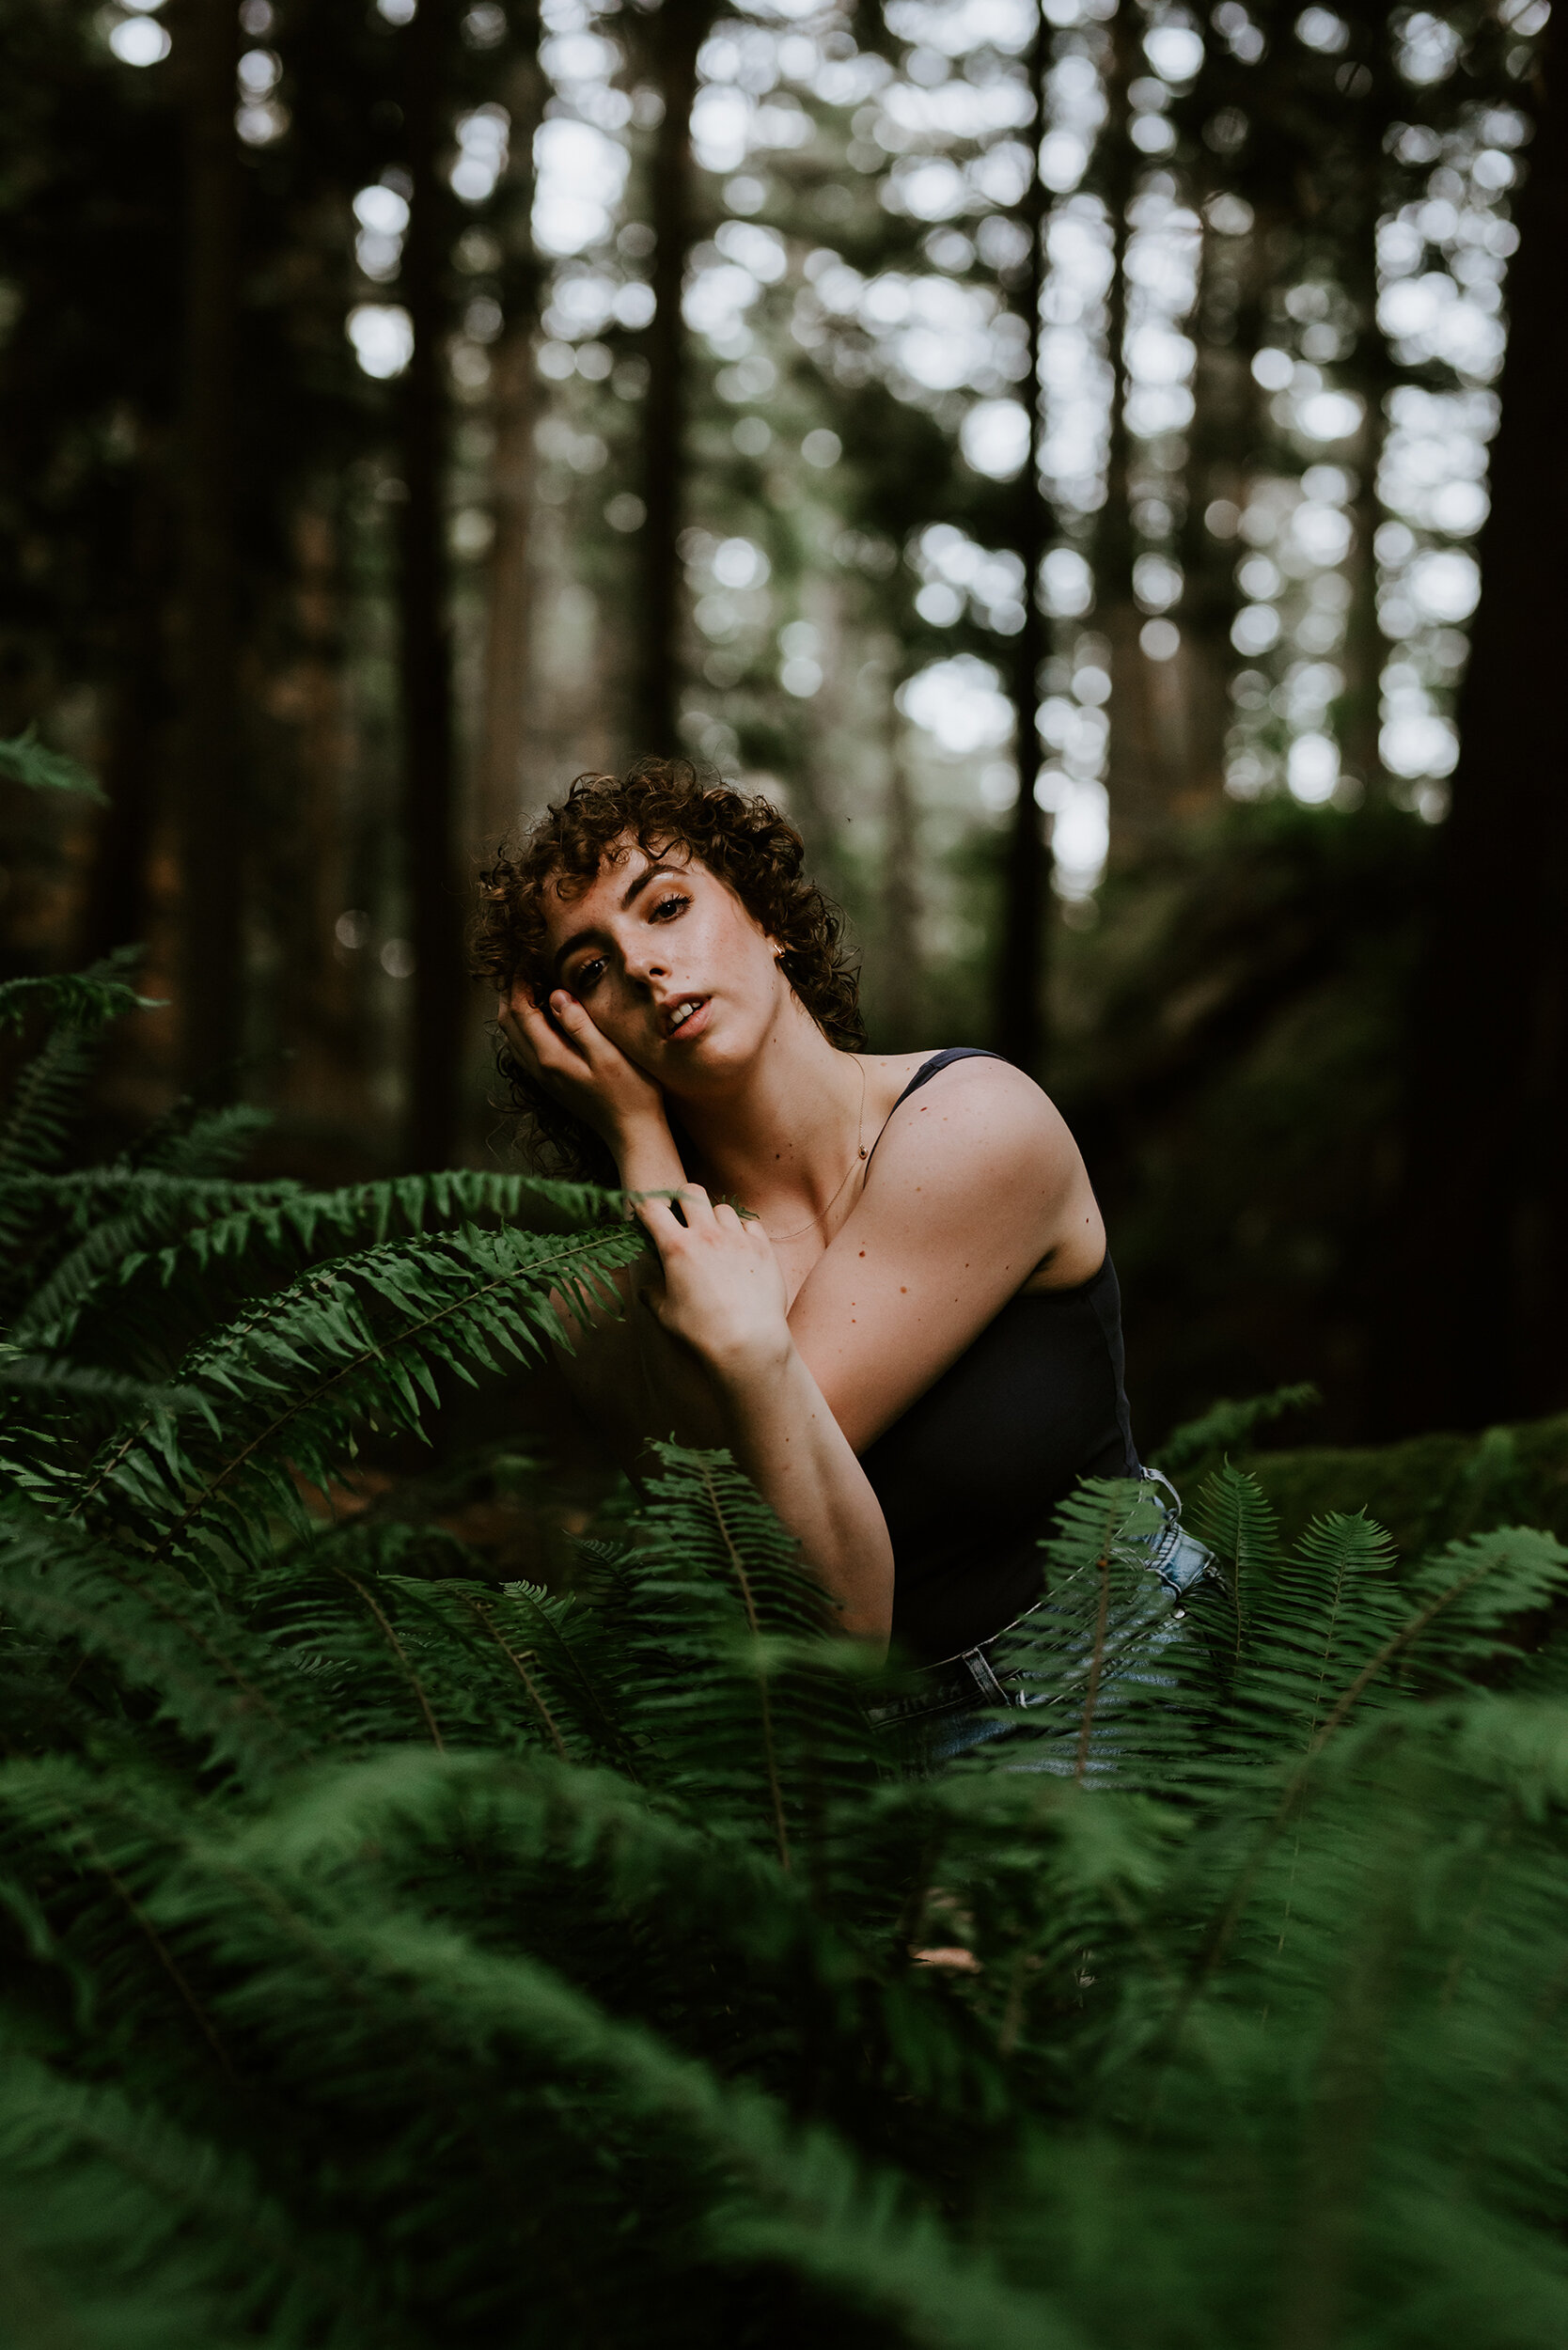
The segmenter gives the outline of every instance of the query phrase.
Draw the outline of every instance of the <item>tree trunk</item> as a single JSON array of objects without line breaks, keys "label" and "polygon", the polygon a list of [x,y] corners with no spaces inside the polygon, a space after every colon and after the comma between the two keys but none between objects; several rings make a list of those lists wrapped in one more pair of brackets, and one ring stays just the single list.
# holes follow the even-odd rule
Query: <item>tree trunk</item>
[{"label": "tree trunk", "polygon": [[1362,465],[1359,486],[1349,509],[1355,535],[1352,552],[1352,593],[1346,621],[1342,665],[1345,685],[1341,705],[1341,736],[1343,767],[1369,792],[1380,791],[1384,784],[1379,748],[1381,676],[1385,646],[1377,616],[1377,571],[1373,543],[1379,519],[1376,482],[1386,428],[1382,391],[1390,378],[1374,364],[1369,371],[1374,380],[1369,389],[1367,425],[1360,451]]},{"label": "tree trunk", "polygon": [[1027,446],[1018,502],[1017,553],[1023,567],[1023,624],[1013,643],[1011,681],[1018,782],[1004,881],[1002,942],[997,966],[994,1029],[998,1052],[1029,1073],[1043,1074],[1047,1051],[1046,950],[1051,856],[1047,822],[1034,796],[1041,767],[1038,718],[1041,667],[1046,652],[1044,619],[1040,603],[1040,571],[1049,541],[1051,520],[1041,489],[1041,312],[1043,290],[1045,190],[1040,176],[1039,152],[1044,131],[1044,89],[1048,32],[1042,8],[1029,55],[1029,84],[1034,103],[1030,180],[1019,212],[1030,241],[1020,296],[1025,311],[1027,365],[1022,391],[1028,414]]},{"label": "tree trunk", "polygon": [[1126,258],[1135,166],[1130,134],[1129,85],[1136,68],[1137,28],[1131,24],[1129,0],[1122,0],[1111,26],[1112,60],[1107,81],[1102,186],[1110,217],[1113,266],[1107,303],[1107,348],[1111,385],[1105,502],[1095,540],[1096,611],[1107,642],[1113,691],[1108,710],[1111,725],[1106,775],[1112,843],[1118,849],[1141,845],[1165,821],[1168,788],[1163,742],[1153,724],[1147,661],[1137,642],[1142,620],[1133,597],[1134,534],[1131,503],[1131,451],[1126,412],[1128,387],[1125,353],[1127,298]]},{"label": "tree trunk", "polygon": [[540,407],[533,358],[533,320],[516,320],[497,353],[493,377],[495,441],[494,463],[494,536],[490,558],[482,722],[477,813],[481,838],[487,848],[512,827],[525,797],[524,761],[530,678],[534,491],[536,473],[534,431]]},{"label": "tree trunk", "polygon": [[1377,318],[1376,233],[1384,196],[1384,163],[1378,128],[1401,110],[1400,86],[1379,20],[1373,20],[1374,38],[1367,43],[1364,70],[1373,76],[1371,89],[1346,104],[1350,118],[1339,162],[1349,187],[1337,216],[1345,286],[1356,317],[1356,380],[1367,401],[1367,420],[1359,449],[1360,477],[1350,509],[1354,531],[1352,589],[1342,661],[1345,681],[1340,728],[1344,768],[1370,793],[1386,789],[1379,748],[1381,676],[1385,648],[1377,613],[1377,572],[1373,542],[1379,521],[1377,485],[1387,431],[1387,399],[1399,378]]},{"label": "tree trunk", "polygon": [[276,1035],[292,1052],[277,1089],[287,1126],[290,1169],[321,1181],[341,1180],[346,1172],[381,1174],[387,1139],[372,1103],[365,1053],[365,979],[362,956],[347,951],[335,934],[335,923],[354,905],[352,789],[353,752],[348,700],[345,588],[337,502],[324,488],[302,502],[293,529],[292,646],[287,666],[273,682],[268,700],[283,725],[274,754],[285,761],[290,822],[269,838],[273,933],[280,964],[272,988]]},{"label": "tree trunk", "polygon": [[1172,616],[1183,632],[1178,665],[1187,731],[1175,810],[1182,817],[1195,815],[1218,796],[1223,782],[1231,652],[1230,631],[1236,608],[1233,544],[1214,540],[1205,519],[1210,503],[1222,496],[1245,504],[1243,426],[1249,415],[1254,386],[1235,349],[1237,304],[1228,298],[1240,280],[1244,241],[1227,239],[1229,267],[1222,269],[1216,255],[1217,231],[1202,226],[1198,286],[1189,329],[1196,342],[1195,415],[1188,435],[1184,509],[1177,540],[1183,577],[1182,600]]},{"label": "tree trunk", "polygon": [[[541,406],[533,356],[541,274],[531,234],[534,141],[542,115],[545,82],[534,57],[512,77],[511,155],[503,233],[510,246],[502,290],[508,327],[493,372],[492,414],[495,436],[493,468],[494,535],[490,560],[483,699],[476,813],[481,842],[490,847],[512,826],[528,794],[524,773],[530,699],[537,423]],[[518,11],[517,33],[537,51],[539,29],[537,10]]]},{"label": "tree trunk", "polygon": [[885,1050],[913,1050],[919,1041],[923,1003],[920,909],[918,887],[918,810],[911,774],[908,737],[896,713],[890,711],[891,735],[887,766],[881,916],[884,962],[879,997]]},{"label": "tree trunk", "polygon": [[192,0],[185,25],[187,165],[184,354],[183,719],[180,769],[180,1057],[185,1082],[209,1093],[231,1091],[242,1042],[242,880],[245,828],[238,725],[235,502],[239,153],[234,123],[239,30],[233,0]]},{"label": "tree trunk", "polygon": [[446,284],[451,231],[449,198],[439,170],[448,49],[456,27],[450,0],[424,0],[406,33],[403,109],[408,166],[413,184],[400,288],[413,322],[414,351],[402,388],[402,459],[407,495],[401,509],[401,646],[404,736],[403,820],[411,944],[415,957],[405,1158],[423,1170],[446,1164],[453,1144],[463,1032],[462,914],[453,843],[454,753],[446,495],[448,415],[445,345],[448,322]]},{"label": "tree trunk", "polygon": [[715,13],[713,0],[666,0],[648,26],[654,80],[665,111],[655,137],[650,208],[655,241],[651,282],[656,306],[646,345],[651,372],[644,412],[643,554],[640,660],[633,716],[636,751],[669,756],[679,748],[679,712],[682,662],[682,565],[679,548],[684,468],[684,330],[682,303],[686,258],[693,234],[694,167],[689,122],[698,84],[697,57]]},{"label": "tree trunk", "polygon": [[1568,182],[1563,148],[1563,11],[1554,10],[1540,66],[1546,88],[1517,217],[1522,240],[1508,286],[1512,323],[1492,472],[1492,508],[1479,548],[1484,584],[1460,708],[1462,751],[1441,849],[1428,953],[1415,997],[1405,1167],[1372,1418],[1383,1430],[1476,1423],[1562,1406],[1568,1391],[1568,828],[1558,673],[1568,623],[1564,577],[1555,553],[1568,528],[1568,443],[1562,431],[1561,385],[1568,377],[1568,315],[1559,277],[1568,236]]},{"label": "tree trunk", "polygon": [[111,697],[105,786],[109,802],[99,827],[78,953],[81,963],[94,963],[118,946],[147,942],[149,928],[149,867],[156,808],[160,742],[169,713],[163,638],[170,567],[169,517],[165,508],[166,447],[154,456],[145,428],[141,431],[125,560],[124,590],[117,617],[117,667]]}]

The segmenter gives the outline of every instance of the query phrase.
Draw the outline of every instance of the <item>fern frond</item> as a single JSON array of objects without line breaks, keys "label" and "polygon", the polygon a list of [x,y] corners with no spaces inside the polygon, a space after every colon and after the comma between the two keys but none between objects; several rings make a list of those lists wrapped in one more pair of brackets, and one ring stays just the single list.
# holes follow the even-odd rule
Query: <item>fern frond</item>
[{"label": "fern frond", "polygon": [[159,1386],[93,1366],[74,1363],[66,1358],[26,1352],[20,1348],[0,1342],[0,1393],[33,1393],[48,1398],[71,1399],[115,1409],[189,1411],[202,1409],[199,1400],[187,1389]]},{"label": "fern frond", "polygon": [[[657,1756],[658,1782],[772,1842],[781,1865],[790,1868],[796,1825],[832,1796],[869,1780],[875,1771],[872,1739],[853,1670],[848,1676],[834,1662],[833,1605],[800,1562],[798,1547],[729,1456],[663,1445],[652,1448],[664,1473],[649,1481],[639,1545],[622,1562],[633,1720]],[[767,1643],[777,1633],[792,1639],[786,1664]]]},{"label": "fern frond", "polygon": [[1112,1778],[1127,1786],[1181,1782],[1207,1704],[1208,1658],[1187,1621],[1191,1599],[1179,1603],[1150,1566],[1151,1545],[1164,1524],[1163,1507],[1139,1480],[1087,1480],[1063,1504],[1043,1549],[1048,1576],[1048,1596],[998,1641],[991,1661],[1021,1710],[997,1716],[999,1735],[963,1768],[1036,1769],[1095,1782]]},{"label": "fern frond", "polygon": [[20,1073],[0,1135],[0,1293],[15,1294],[23,1277],[24,1249],[36,1223],[36,1214],[6,1192],[9,1178],[53,1172],[62,1160],[96,1057],[98,1037],[106,1022],[140,1002],[121,976],[141,963],[140,948],[118,949],[83,974],[46,983],[55,1013],[54,1025],[44,1042]]},{"label": "fern frond", "polygon": [[203,1111],[187,1099],[143,1135],[128,1156],[138,1172],[157,1171],[172,1178],[210,1178],[227,1173],[243,1161],[261,1135],[269,1131],[274,1122],[271,1112],[240,1102]]},{"label": "fern frond", "polygon": [[568,1231],[604,1224],[618,1207],[618,1196],[587,1184],[462,1169],[400,1177],[323,1193],[290,1187],[281,1213],[270,1198],[260,1200],[254,1214],[242,1207],[191,1235],[187,1246],[166,1248],[156,1260],[156,1275],[165,1288],[189,1265],[209,1278],[225,1263],[290,1265],[462,1224],[498,1223]]},{"label": "fern frond", "polygon": [[204,1591],[184,1590],[165,1577],[150,1582],[131,1561],[33,1510],[13,1508],[0,1513],[0,1602],[11,1642],[23,1636],[32,1646],[32,1671],[45,1674],[55,1690],[89,1658],[102,1660],[126,1687],[150,1693],[160,1717],[200,1752],[204,1763],[235,1768],[255,1788],[339,1742],[340,1731],[324,1690],[284,1643],[256,1635]]},{"label": "fern frond", "polygon": [[114,1168],[90,1170],[86,1175],[24,1180],[0,1188],[0,1197],[52,1210],[63,1228],[66,1245],[40,1275],[13,1321],[11,1335],[16,1343],[69,1344],[86,1305],[104,1285],[122,1286],[148,1254],[178,1232],[188,1235],[238,1212],[263,1217],[275,1202],[294,1197],[303,1187],[288,1180],[263,1184],[152,1170],[133,1172]]},{"label": "fern frond", "polygon": [[1281,1550],[1277,1516],[1255,1479],[1225,1463],[1200,1487],[1193,1512],[1195,1530],[1215,1555],[1223,1575],[1231,1619],[1230,1645],[1233,1661],[1240,1661],[1252,1608],[1263,1586],[1277,1569]]},{"label": "fern frond", "polygon": [[[792,2127],[774,2102],[745,2084],[724,2082],[710,2064],[680,2055],[648,2029],[613,2019],[590,1997],[536,1961],[485,1950],[438,1923],[360,1898],[334,1897],[326,1886],[275,1872],[268,1828],[259,1822],[225,1849],[207,1841],[194,1851],[229,1916],[242,1900],[254,1907],[259,1885],[272,1887],[277,1933],[287,1932],[290,1960],[321,1970],[321,1980],[355,1982],[363,2009],[419,2018],[420,2036],[469,2051],[477,2063],[504,2070],[521,2058],[541,2070],[567,2104],[612,2091],[618,2114],[657,2131],[671,2154],[682,2148],[687,2177],[724,2179],[729,2192],[713,2197],[705,2227],[709,2259],[727,2264],[756,2260],[830,2287],[853,2305],[951,2350],[1014,2344],[1035,2350],[1072,2336],[1045,2298],[1011,2292],[982,2261],[962,2251],[890,2173],[876,2175],[822,2126]],[[193,1887],[180,1901],[187,1919],[201,1894]],[[354,2060],[352,2043],[330,2065]],[[548,2107],[535,2107],[536,2129]]]},{"label": "fern frond", "polygon": [[1414,1611],[1400,1634],[1400,1671],[1420,1688],[1442,1687],[1492,1676],[1538,1644],[1541,1622],[1568,1597],[1568,1550],[1551,1535],[1535,1528],[1513,1527],[1456,1541],[1419,1565],[1403,1580],[1402,1596]]},{"label": "fern frond", "polygon": [[31,725],[20,735],[0,741],[0,776],[34,791],[55,791],[86,797],[107,807],[107,796],[88,771],[68,755],[51,749],[38,740],[36,725]]},{"label": "fern frond", "polygon": [[364,2248],[349,2233],[300,2226],[298,2214],[259,2189],[251,2165],[116,2088],[71,2081],[13,2048],[0,2070],[0,2162],[8,2190],[4,2202],[9,2260],[22,2265],[54,2325],[18,2339],[120,2345],[139,2342],[149,2350],[198,2349],[259,2338],[280,2345],[373,2339],[391,2319]]},{"label": "fern frond", "polygon": [[491,1670],[513,1677],[545,1743],[557,1754],[611,1766],[635,1780],[640,1778],[639,1742],[616,1699],[625,1652],[606,1633],[598,1612],[513,1582],[498,1592],[448,1587],[430,1590],[427,1602],[447,1613],[463,1610],[479,1640],[494,1653],[486,1659]]},{"label": "fern frond", "polygon": [[1262,1396],[1240,1402],[1220,1400],[1206,1414],[1173,1430],[1151,1459],[1152,1465],[1172,1477],[1213,1453],[1223,1453],[1247,1442],[1258,1429],[1292,1412],[1322,1402],[1321,1393],[1311,1382],[1285,1384]]},{"label": "fern frond", "polygon": [[0,1031],[23,1027],[30,1019],[41,1015],[53,1024],[66,1024],[80,1028],[96,1029],[134,1010],[163,1009],[163,999],[145,998],[125,981],[84,973],[22,977],[0,982]]},{"label": "fern frond", "polygon": [[1336,1513],[1315,1522],[1261,1588],[1248,1626],[1248,1653],[1232,1692],[1238,1724],[1248,1720],[1268,1754],[1278,1753],[1293,1737],[1302,1748],[1311,1745],[1351,1684],[1360,1684],[1364,1696],[1375,1685],[1363,1678],[1372,1660],[1384,1652],[1405,1613],[1392,1577],[1393,1547],[1385,1531],[1363,1513],[1354,1517]]},{"label": "fern frond", "polygon": [[183,1345],[260,1291],[269,1290],[322,1260],[461,1224],[520,1225],[544,1232],[603,1228],[615,1213],[617,1197],[589,1186],[463,1170],[399,1178],[322,1193],[290,1182],[212,1183],[150,1170],[125,1191],[127,1215],[147,1218],[140,1237],[129,1230],[118,1261],[91,1235],[80,1265],[62,1275],[62,1289],[28,1306],[28,1328],[41,1328],[43,1310],[59,1308],[59,1332],[81,1330],[74,1343],[140,1371],[177,1360]]},{"label": "fern frond", "polygon": [[[0,1184],[8,1184],[13,1175],[47,1175],[63,1157],[72,1120],[80,1114],[80,1096],[97,1055],[97,1034],[73,1023],[63,1023],[36,1055],[19,1078],[6,1123],[0,1130]],[[17,1219],[17,1202],[0,1193],[0,1246],[18,1248],[27,1227]]]},{"label": "fern frond", "polygon": [[558,1236],[467,1229],[428,1240],[390,1244],[308,1276],[194,1351],[181,1367],[180,1384],[207,1399],[211,1424],[176,1444],[167,1426],[146,1425],[114,1443],[84,1483],[73,1506],[96,1525],[117,1524],[148,1550],[217,1577],[259,1570],[274,1548],[273,1524],[308,1530],[300,1481],[325,1488],[366,1424],[422,1434],[427,1412],[439,1404],[441,1375],[473,1386],[480,1377],[535,1359],[564,1335],[551,1293],[588,1313],[591,1301],[612,1296],[612,1275],[641,1253],[642,1235],[623,1225]]}]

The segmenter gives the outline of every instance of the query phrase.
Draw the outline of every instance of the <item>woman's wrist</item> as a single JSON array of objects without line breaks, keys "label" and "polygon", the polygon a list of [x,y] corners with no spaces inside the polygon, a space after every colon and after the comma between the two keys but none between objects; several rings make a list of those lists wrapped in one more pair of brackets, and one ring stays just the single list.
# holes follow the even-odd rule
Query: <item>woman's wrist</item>
[{"label": "woman's wrist", "polygon": [[712,1375],[731,1402],[742,1406],[772,1397],[789,1371],[795,1347],[787,1322],[781,1322],[776,1332],[749,1330],[743,1333],[717,1332],[698,1348]]},{"label": "woman's wrist", "polygon": [[624,1191],[635,1192],[676,1190],[685,1180],[685,1173],[662,1107],[619,1129],[611,1144]]}]

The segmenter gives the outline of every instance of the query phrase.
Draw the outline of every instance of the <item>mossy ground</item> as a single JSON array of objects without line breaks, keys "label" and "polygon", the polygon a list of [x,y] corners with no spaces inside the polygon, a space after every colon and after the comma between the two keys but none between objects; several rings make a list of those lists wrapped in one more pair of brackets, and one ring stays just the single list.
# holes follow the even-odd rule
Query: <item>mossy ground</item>
[{"label": "mossy ground", "polygon": [[[1390,1532],[1403,1559],[1413,1559],[1451,1539],[1511,1524],[1535,1525],[1568,1540],[1568,1414],[1471,1434],[1429,1434],[1384,1448],[1262,1449],[1237,1454],[1235,1463],[1255,1476],[1280,1517],[1285,1539],[1293,1540],[1314,1519],[1331,1511],[1366,1511]],[[1194,1494],[1215,1459],[1184,1468],[1179,1480],[1185,1494]]]}]

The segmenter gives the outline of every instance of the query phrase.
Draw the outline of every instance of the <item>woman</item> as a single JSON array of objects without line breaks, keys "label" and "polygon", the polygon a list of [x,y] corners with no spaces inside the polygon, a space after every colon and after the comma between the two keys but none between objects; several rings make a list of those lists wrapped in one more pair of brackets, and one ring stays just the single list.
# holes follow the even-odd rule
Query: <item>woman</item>
[{"label": "woman", "polygon": [[867,1056],[838,920],[801,872],[801,839],[766,802],[703,782],[686,762],[643,760],[624,778],[584,776],[487,875],[478,965],[501,987],[502,1068],[557,1169],[618,1183],[634,1195],[659,1260],[633,1283],[635,1308],[576,1334],[568,1378],[628,1455],[651,1435],[729,1446],[840,1606],[845,1630],[925,1663],[976,1651],[1040,1597],[1039,1535],[1079,1476],[1137,1474],[1124,1396],[1118,1290],[1100,1215],[1077,1147],[1049,1099],[1014,1067],[980,1052]]}]

